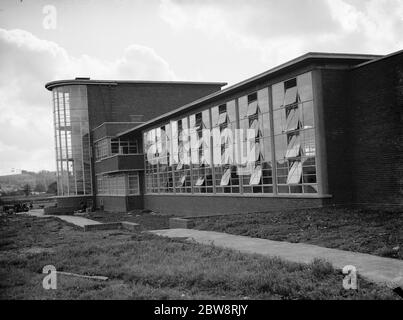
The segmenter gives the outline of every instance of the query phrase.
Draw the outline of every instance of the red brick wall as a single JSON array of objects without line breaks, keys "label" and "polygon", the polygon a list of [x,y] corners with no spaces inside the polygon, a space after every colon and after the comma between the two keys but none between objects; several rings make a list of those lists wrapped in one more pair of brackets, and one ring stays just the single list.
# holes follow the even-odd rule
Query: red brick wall
[{"label": "red brick wall", "polygon": [[337,203],[350,203],[352,200],[351,177],[351,163],[349,146],[350,142],[349,133],[350,124],[349,113],[349,99],[348,72],[345,70],[322,70],[323,114],[325,139],[326,143],[326,161],[328,177],[328,193],[333,196],[332,202]]},{"label": "red brick wall", "polygon": [[329,192],[333,197],[333,203],[351,203],[374,207],[379,205],[403,206],[403,66],[403,53],[365,65],[349,70],[322,70],[323,109],[325,125],[327,167],[329,186]]},{"label": "red brick wall", "polygon": [[87,85],[88,97],[90,125],[90,130],[105,122],[124,122],[131,121],[129,115],[144,115],[144,121],[149,120],[162,114],[221,89],[220,86],[212,84],[145,84],[130,84],[120,83],[114,86],[98,85]]},{"label": "red brick wall", "polygon": [[351,141],[352,153],[351,168],[353,176],[353,192],[354,201],[358,203],[387,204],[403,206],[403,76],[403,53],[354,69],[351,73],[351,101],[350,106],[352,122],[351,127]]},{"label": "red brick wall", "polygon": [[238,214],[243,213],[266,212],[289,209],[304,208],[316,208],[328,205],[331,199],[309,198],[275,197],[261,197],[231,196],[211,195],[207,196],[197,195],[146,195],[144,197],[144,207],[153,211],[168,214],[172,214],[176,216],[192,216]]}]

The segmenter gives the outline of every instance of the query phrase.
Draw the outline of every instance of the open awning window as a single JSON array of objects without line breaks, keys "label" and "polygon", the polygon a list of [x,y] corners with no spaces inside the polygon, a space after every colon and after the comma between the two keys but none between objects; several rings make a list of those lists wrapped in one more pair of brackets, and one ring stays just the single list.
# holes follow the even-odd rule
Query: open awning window
[{"label": "open awning window", "polygon": [[178,183],[178,186],[184,186],[186,179],[186,174],[184,175],[182,175]]},{"label": "open awning window", "polygon": [[202,117],[202,113],[197,113],[195,116],[195,128],[196,130],[201,129],[203,129],[204,126]]},{"label": "open awning window", "polygon": [[285,93],[284,102],[284,106],[285,106],[297,103],[297,95],[298,91],[296,86],[294,87],[288,88]]},{"label": "open awning window", "polygon": [[259,185],[261,180],[262,174],[262,169],[261,165],[258,165],[253,169],[249,183],[249,185]]},{"label": "open awning window", "polygon": [[221,155],[221,164],[229,164],[233,162],[233,150],[231,147],[227,146],[222,146]]},{"label": "open awning window", "polygon": [[299,108],[292,108],[289,112],[286,121],[286,132],[296,130],[299,128],[300,119],[300,115]]},{"label": "open awning window", "polygon": [[259,161],[260,162],[265,159],[264,158],[262,152],[262,147],[260,143],[258,142],[256,142],[255,145],[255,161]]},{"label": "open awning window", "polygon": [[218,124],[219,126],[225,123],[227,123],[227,112],[224,112],[219,114]]},{"label": "open awning window", "polygon": [[203,186],[205,181],[205,177],[201,176],[203,177],[199,177],[196,182],[195,185],[196,186]]},{"label": "open awning window", "polygon": [[247,113],[247,117],[250,117],[256,115],[258,112],[258,102],[256,101],[251,102],[248,106]]},{"label": "open awning window", "polygon": [[295,161],[292,165],[289,171],[287,179],[287,184],[299,184],[301,180],[302,172],[302,163],[299,161]]},{"label": "open awning window", "polygon": [[298,135],[293,135],[291,139],[288,144],[286,153],[285,157],[288,158],[294,158],[299,156],[301,147],[300,136]]},{"label": "open awning window", "polygon": [[231,175],[231,168],[230,168],[226,170],[221,179],[220,185],[223,186],[227,186],[229,183]]},{"label": "open awning window", "polygon": [[251,121],[249,128],[254,130],[255,132],[255,137],[261,137],[262,135],[262,133],[260,129],[260,125],[258,119],[255,119]]}]

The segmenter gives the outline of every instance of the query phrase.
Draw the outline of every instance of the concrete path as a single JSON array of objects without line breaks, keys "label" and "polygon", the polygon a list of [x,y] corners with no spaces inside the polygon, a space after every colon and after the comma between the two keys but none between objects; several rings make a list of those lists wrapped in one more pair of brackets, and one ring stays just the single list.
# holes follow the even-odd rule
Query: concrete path
[{"label": "concrete path", "polygon": [[82,217],[78,216],[64,215],[45,215],[43,209],[35,209],[27,212],[21,213],[18,214],[25,214],[41,218],[53,217],[58,218],[67,222],[83,228],[88,225],[96,225],[101,224],[100,222],[92,220]]},{"label": "concrete path", "polygon": [[379,257],[367,254],[331,249],[309,244],[284,242],[233,235],[223,233],[208,231],[202,231],[191,229],[168,229],[166,230],[157,230],[149,232],[158,235],[173,238],[186,238],[204,244],[210,244],[220,247],[232,249],[246,253],[259,254],[267,256],[276,256],[289,261],[301,263],[309,263],[316,258],[321,258],[331,263],[336,269],[342,269],[344,266],[351,265],[356,267],[358,274],[373,282],[381,284],[385,284],[393,288],[403,287],[403,261],[395,259]]}]

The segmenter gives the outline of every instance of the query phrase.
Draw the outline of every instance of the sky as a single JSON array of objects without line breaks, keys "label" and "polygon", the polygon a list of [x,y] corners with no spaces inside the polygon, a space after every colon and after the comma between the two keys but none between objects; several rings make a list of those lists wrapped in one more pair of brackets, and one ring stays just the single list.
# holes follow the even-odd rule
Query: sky
[{"label": "sky", "polygon": [[5,174],[13,169],[34,171],[45,170],[55,170],[55,159],[51,96],[44,86],[48,81],[81,77],[90,77],[94,79],[221,81],[234,84],[308,52],[332,52],[386,54],[403,49],[403,0],[224,0],[57,0],[0,0],[0,174]]}]

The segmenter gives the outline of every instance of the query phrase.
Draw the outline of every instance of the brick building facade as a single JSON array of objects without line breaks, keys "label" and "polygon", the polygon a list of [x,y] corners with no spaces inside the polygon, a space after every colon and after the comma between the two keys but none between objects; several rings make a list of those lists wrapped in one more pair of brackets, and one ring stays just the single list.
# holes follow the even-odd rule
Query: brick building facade
[{"label": "brick building facade", "polygon": [[[148,209],[165,213],[188,216],[267,211],[288,208],[317,207],[335,204],[398,208],[403,208],[403,138],[402,132],[403,114],[403,52],[399,52],[386,56],[343,54],[309,53],[240,83],[220,90],[224,83],[145,82],[97,81],[82,78],[50,82],[45,87],[53,92],[59,195],[59,210],[75,208],[84,200],[105,211],[128,211],[136,209]],[[205,132],[212,132],[211,136],[205,136]],[[219,133],[216,141],[213,132]],[[253,136],[243,135],[252,131]]]}]

